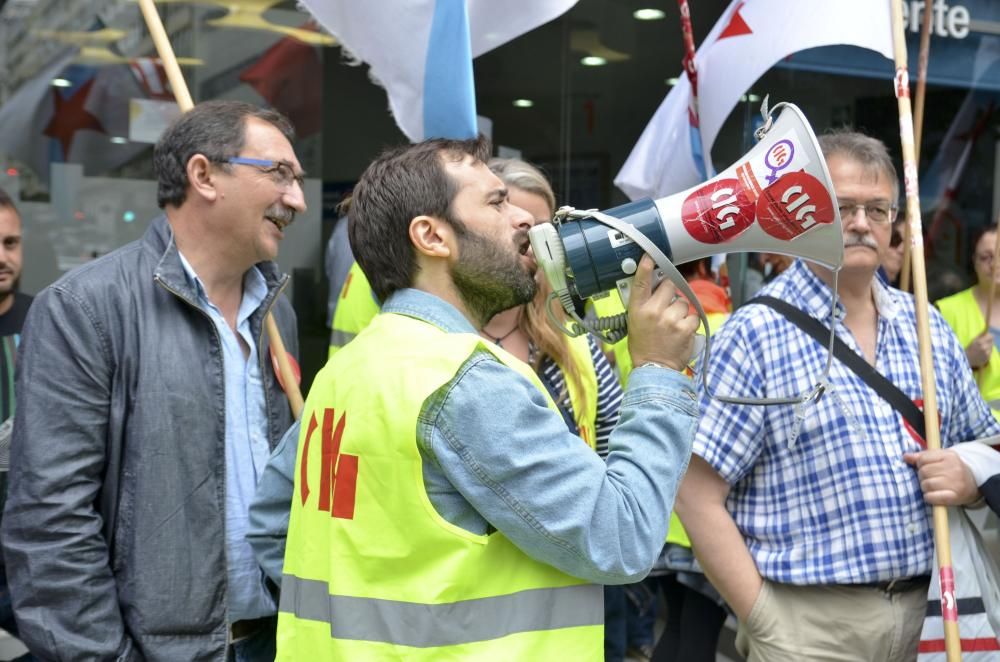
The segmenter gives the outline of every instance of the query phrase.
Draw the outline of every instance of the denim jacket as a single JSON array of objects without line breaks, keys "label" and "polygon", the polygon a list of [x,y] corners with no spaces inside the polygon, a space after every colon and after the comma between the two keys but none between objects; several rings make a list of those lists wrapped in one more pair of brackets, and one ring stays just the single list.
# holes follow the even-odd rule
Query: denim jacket
[{"label": "denim jacket", "polygon": [[[225,526],[225,416],[222,356],[219,337],[209,317],[196,306],[196,293],[187,285],[168,221],[162,216],[154,220],[143,238],[66,275],[36,298],[25,325],[17,377],[18,402],[11,454],[10,492],[3,520],[3,546],[20,636],[37,657],[62,660],[225,660],[227,649]],[[289,351],[297,352],[295,317],[289,302],[279,294],[289,278],[272,263],[260,263],[268,288],[267,297],[251,318],[264,380],[269,444],[273,448],[293,418],[270,364],[268,340],[262,329],[265,312],[272,309]]]},{"label": "denim jacket", "polygon": [[[423,459],[423,480],[430,502],[446,521],[480,536],[496,528],[530,556],[577,577],[604,584],[634,583],[647,574],[662,547],[674,498],[688,462],[697,419],[696,396],[689,378],[675,371],[654,367],[639,367],[631,373],[621,408],[620,422],[610,436],[607,464],[568,429],[562,418],[550,410],[540,389],[496,360],[492,353],[482,350],[472,354],[452,380],[424,403],[418,424],[417,443]],[[248,538],[264,570],[276,581],[280,580],[293,486],[298,436],[293,427],[274,452],[260,480],[250,514]],[[474,328],[453,306],[425,292],[409,288],[392,294],[381,310],[424,320],[449,333],[475,333]]]}]

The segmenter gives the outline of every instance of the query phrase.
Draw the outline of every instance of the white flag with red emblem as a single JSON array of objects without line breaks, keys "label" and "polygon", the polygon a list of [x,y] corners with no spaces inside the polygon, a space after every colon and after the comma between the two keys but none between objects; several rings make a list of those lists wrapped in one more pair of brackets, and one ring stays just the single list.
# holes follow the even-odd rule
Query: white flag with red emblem
[{"label": "white flag with red emblem", "polygon": [[[852,45],[877,51],[890,60],[893,56],[889,3],[866,0],[795,0],[733,0],[697,51],[695,62],[698,74],[698,118],[689,115],[690,84],[682,72],[677,83],[659,107],[615,179],[615,184],[631,199],[646,197],[658,198],[684,190],[702,181],[698,166],[697,141],[692,139],[693,132],[700,131],[701,145],[709,152],[723,123],[742,96],[759,77],[783,58],[800,50],[831,45]],[[771,99],[772,103],[796,99]]]}]

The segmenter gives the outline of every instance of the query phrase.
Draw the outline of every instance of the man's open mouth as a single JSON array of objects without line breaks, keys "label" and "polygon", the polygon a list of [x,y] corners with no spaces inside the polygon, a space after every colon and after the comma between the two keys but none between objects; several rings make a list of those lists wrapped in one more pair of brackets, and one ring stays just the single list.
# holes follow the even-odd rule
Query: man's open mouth
[{"label": "man's open mouth", "polygon": [[292,213],[285,214],[277,213],[269,213],[264,216],[265,218],[274,224],[280,230],[282,230],[293,222],[294,218],[294,214]]}]

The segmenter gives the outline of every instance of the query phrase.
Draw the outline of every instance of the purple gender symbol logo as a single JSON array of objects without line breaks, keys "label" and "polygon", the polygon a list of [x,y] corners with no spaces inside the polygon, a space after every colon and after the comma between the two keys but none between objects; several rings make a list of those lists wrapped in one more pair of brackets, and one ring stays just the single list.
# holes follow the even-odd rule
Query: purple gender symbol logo
[{"label": "purple gender symbol logo", "polygon": [[764,159],[765,166],[770,169],[770,173],[766,177],[768,185],[773,184],[777,179],[777,173],[787,167],[791,162],[793,158],[795,150],[792,141],[787,139],[783,139],[775,143],[767,152]]}]

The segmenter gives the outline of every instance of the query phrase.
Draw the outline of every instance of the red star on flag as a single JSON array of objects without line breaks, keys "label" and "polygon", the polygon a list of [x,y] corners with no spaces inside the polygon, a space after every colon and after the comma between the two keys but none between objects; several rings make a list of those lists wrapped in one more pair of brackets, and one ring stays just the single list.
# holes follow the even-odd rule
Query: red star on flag
[{"label": "red star on flag", "polygon": [[740,11],[745,3],[741,2],[734,11],[729,23],[719,36],[718,39],[720,41],[725,38],[738,36],[752,34],[752,30],[741,16]]},{"label": "red star on flag", "polygon": [[52,118],[44,130],[43,134],[59,141],[62,149],[64,159],[69,159],[69,152],[74,136],[77,131],[86,129],[106,133],[99,120],[84,107],[95,79],[91,78],[68,98],[64,99],[58,91],[54,91],[54,105]]}]

